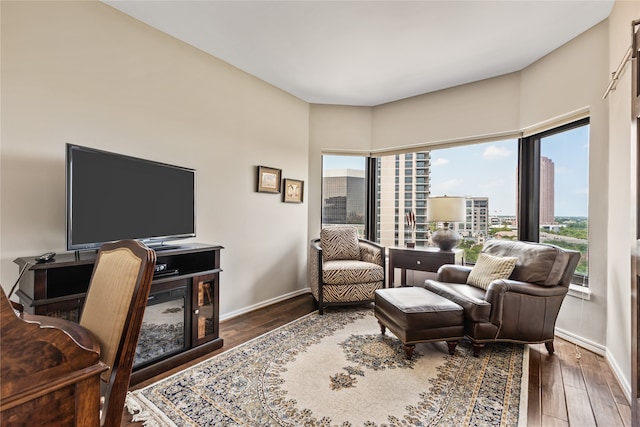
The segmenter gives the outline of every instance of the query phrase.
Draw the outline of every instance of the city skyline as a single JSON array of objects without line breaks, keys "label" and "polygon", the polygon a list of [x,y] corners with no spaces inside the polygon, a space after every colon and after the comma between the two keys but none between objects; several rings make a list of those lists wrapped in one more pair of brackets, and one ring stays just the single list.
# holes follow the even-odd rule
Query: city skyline
[{"label": "city skyline", "polygon": [[[432,196],[448,195],[452,196],[489,197],[489,216],[514,216],[516,211],[516,176],[518,149],[517,140],[506,140],[489,143],[463,146],[443,149],[431,150],[430,184]],[[557,134],[541,139],[541,156],[547,157],[553,161],[555,166],[555,216],[588,217],[588,166],[588,125]],[[325,156],[324,169],[364,169],[365,158],[357,156]],[[581,145],[576,147],[576,141]]]}]

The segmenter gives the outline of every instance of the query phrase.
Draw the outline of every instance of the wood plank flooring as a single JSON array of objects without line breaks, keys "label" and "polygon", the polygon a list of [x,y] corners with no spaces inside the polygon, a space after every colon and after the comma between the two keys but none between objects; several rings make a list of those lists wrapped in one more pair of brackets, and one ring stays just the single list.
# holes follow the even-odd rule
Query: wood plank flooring
[{"label": "wood plank flooring", "polygon": [[[556,337],[554,356],[549,356],[543,344],[530,345],[528,400],[528,411],[527,418],[529,427],[580,426],[631,427],[630,407],[621,388],[603,357]],[[200,358],[134,386],[131,390],[143,387],[216,354],[220,353],[285,324],[314,310],[313,299],[310,294],[305,294],[220,323],[220,335],[224,340],[224,347]],[[131,422],[132,416],[125,410],[122,417],[122,427],[140,427],[141,423]]]}]

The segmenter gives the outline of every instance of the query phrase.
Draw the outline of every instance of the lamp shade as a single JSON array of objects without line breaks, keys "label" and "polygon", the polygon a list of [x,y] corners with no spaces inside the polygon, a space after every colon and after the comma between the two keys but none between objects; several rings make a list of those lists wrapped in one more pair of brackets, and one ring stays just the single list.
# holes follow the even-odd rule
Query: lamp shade
[{"label": "lamp shade", "polygon": [[466,199],[462,197],[440,196],[438,197],[429,197],[427,200],[427,222],[463,222],[466,218]]}]

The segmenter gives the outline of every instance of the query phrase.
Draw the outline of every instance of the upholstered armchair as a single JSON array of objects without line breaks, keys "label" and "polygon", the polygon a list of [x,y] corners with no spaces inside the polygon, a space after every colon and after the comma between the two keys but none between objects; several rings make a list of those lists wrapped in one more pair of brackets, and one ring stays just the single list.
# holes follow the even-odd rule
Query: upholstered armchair
[{"label": "upholstered armchair", "polygon": [[321,229],[320,238],[312,240],[310,246],[309,275],[310,287],[318,306],[319,314],[323,314],[325,307],[331,305],[361,303],[374,301],[374,291],[385,287],[385,250],[383,246],[367,240],[358,238],[356,227],[340,226],[332,226]]},{"label": "upholstered armchair", "polygon": [[489,240],[485,244],[475,266],[444,265],[439,270],[435,280],[426,280],[423,287],[458,304],[464,308],[464,332],[473,342],[475,356],[487,342],[503,341],[522,343],[544,343],[550,355],[554,352],[553,344],[556,319],[580,257],[580,253],[547,244],[502,240]]}]

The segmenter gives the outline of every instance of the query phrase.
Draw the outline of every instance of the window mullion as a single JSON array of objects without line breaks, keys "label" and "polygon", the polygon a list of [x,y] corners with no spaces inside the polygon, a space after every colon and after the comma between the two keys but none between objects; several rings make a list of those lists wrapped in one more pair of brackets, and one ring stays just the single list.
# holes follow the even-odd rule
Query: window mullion
[{"label": "window mullion", "polygon": [[539,138],[528,137],[519,139],[518,189],[518,212],[517,216],[518,226],[518,239],[522,241],[539,242],[539,216],[540,194],[540,142]]}]

